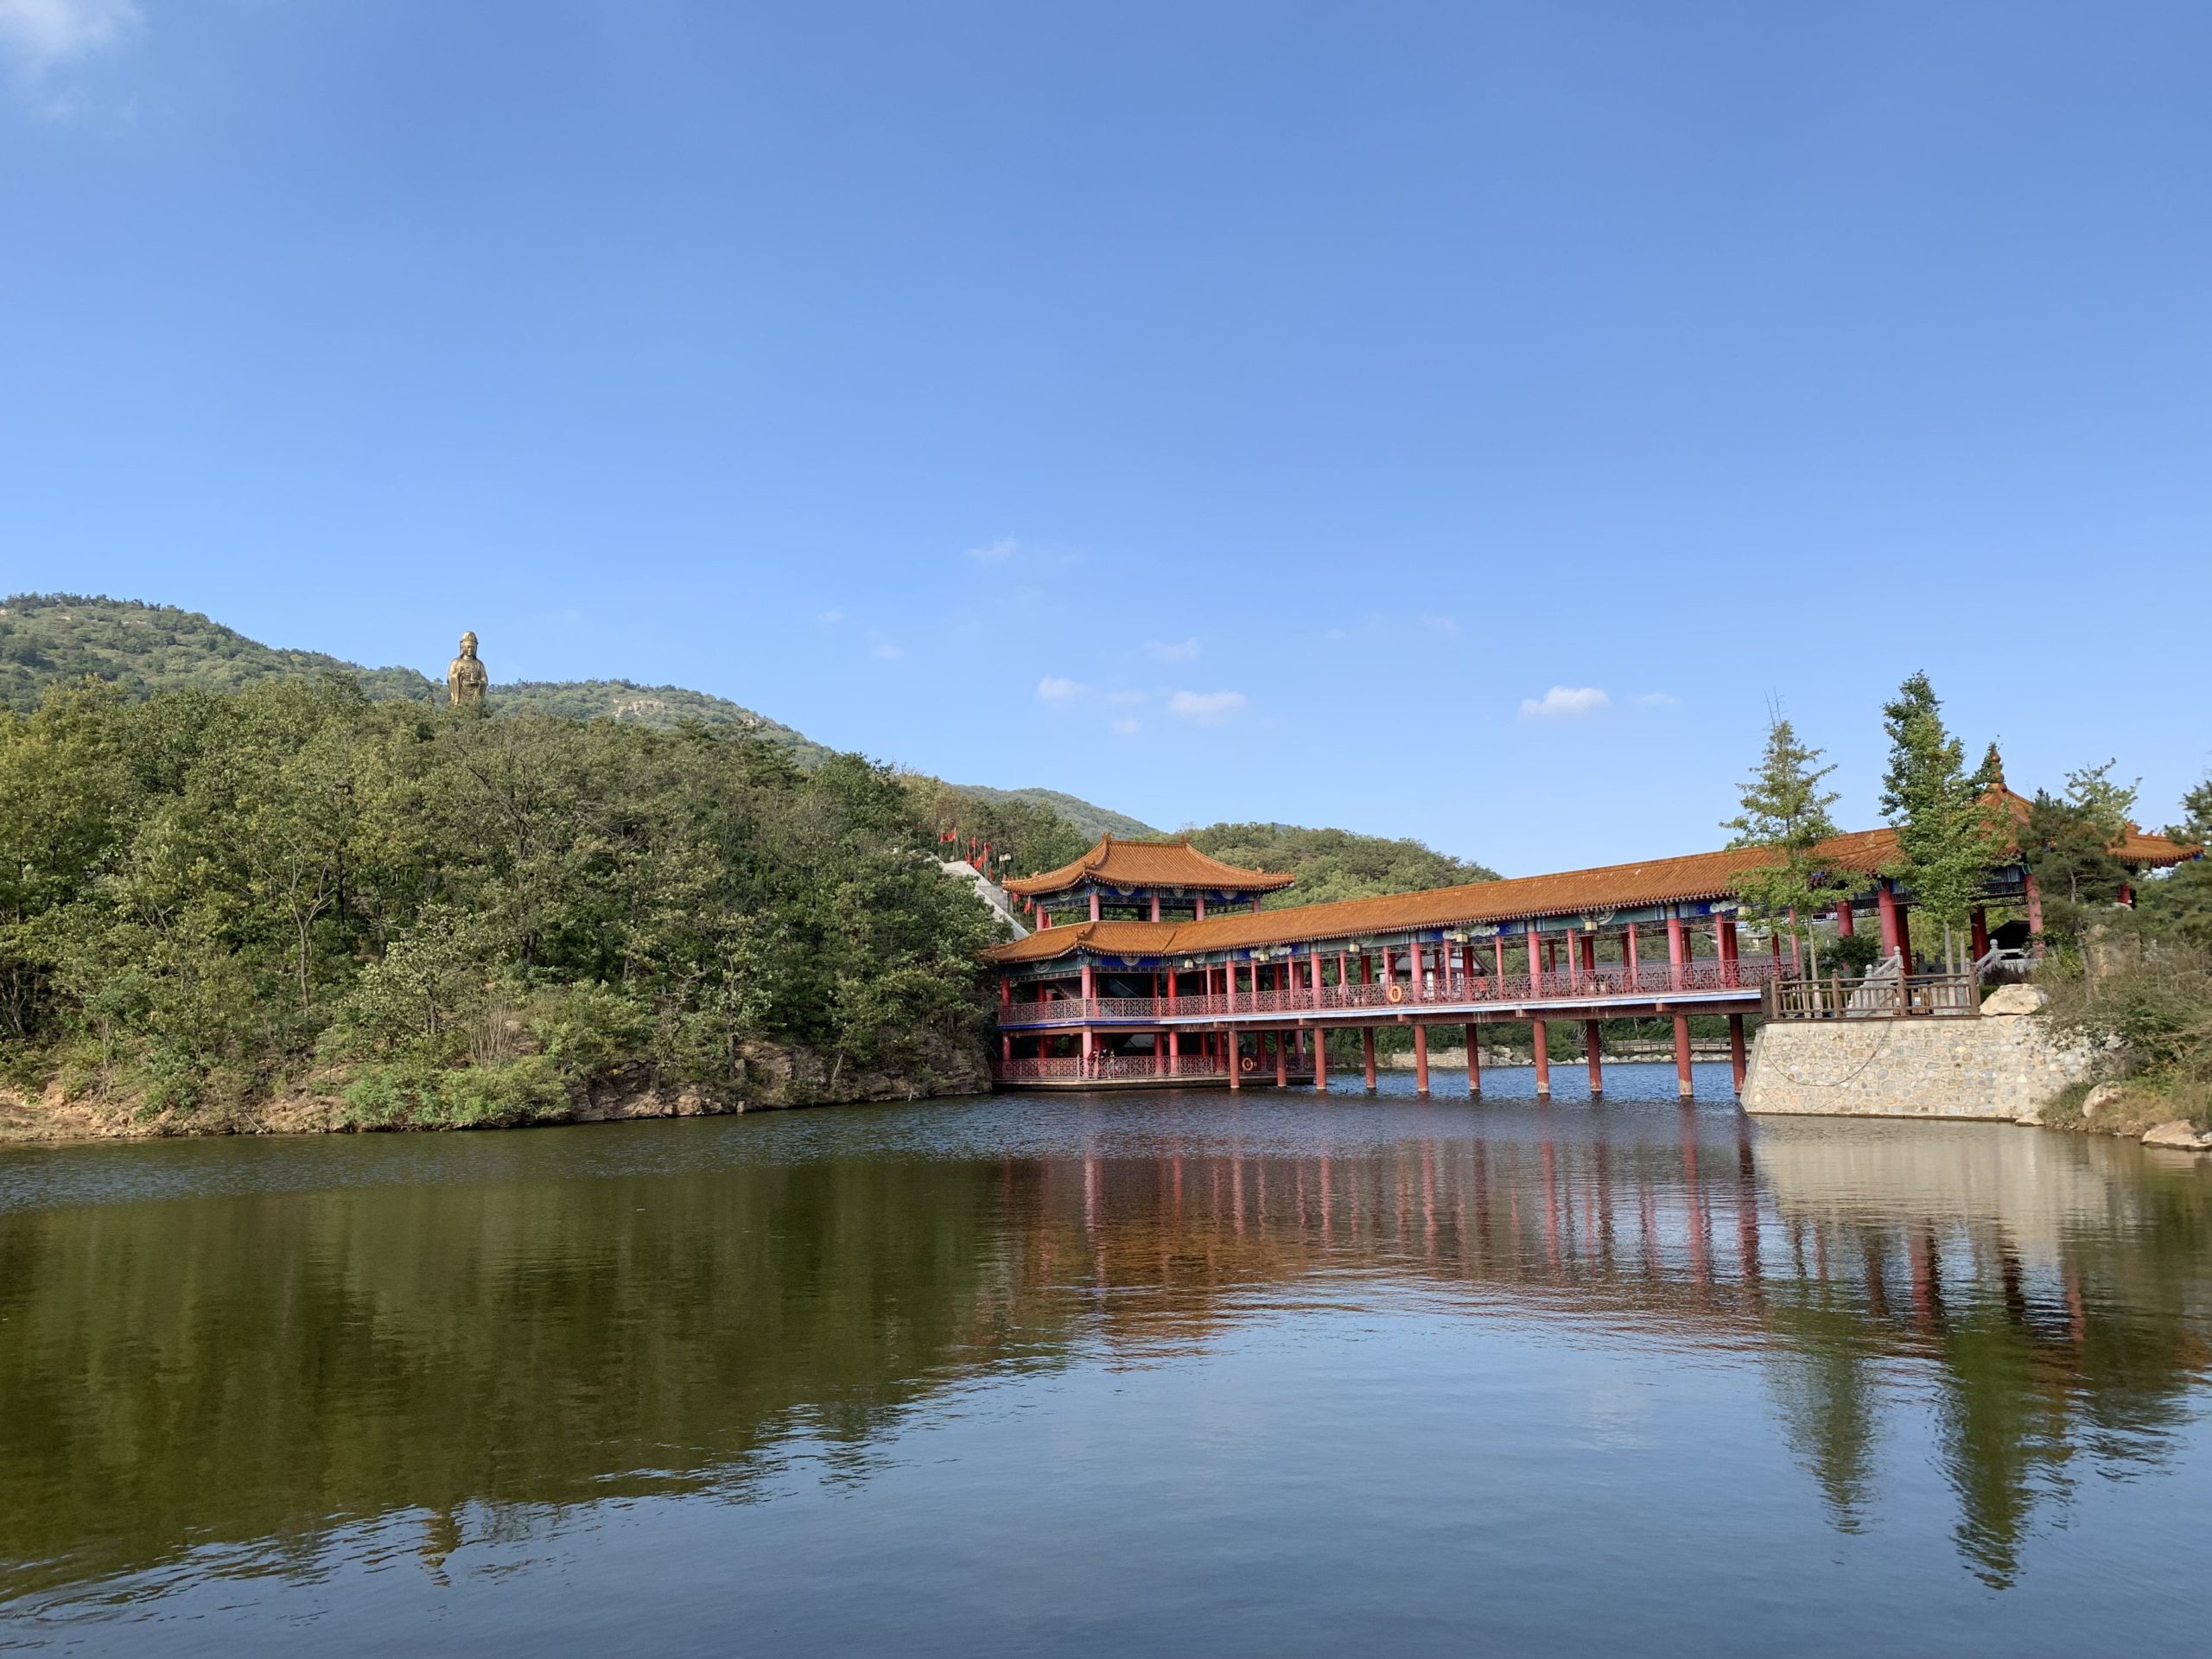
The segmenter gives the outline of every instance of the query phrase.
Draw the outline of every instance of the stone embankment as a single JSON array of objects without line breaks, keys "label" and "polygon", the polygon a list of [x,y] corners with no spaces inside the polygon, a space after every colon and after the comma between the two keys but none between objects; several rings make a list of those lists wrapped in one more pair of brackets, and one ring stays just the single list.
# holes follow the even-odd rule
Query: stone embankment
[{"label": "stone embankment", "polygon": [[2038,1016],[2042,995],[2028,987],[2006,987],[1989,995],[1980,1019],[1878,1019],[1765,1022],[1754,1044],[1742,1103],[1746,1112],[1783,1115],[1904,1116],[2038,1122],[2046,1103],[2094,1075],[2099,1060],[2091,1049],[2056,1039]]}]

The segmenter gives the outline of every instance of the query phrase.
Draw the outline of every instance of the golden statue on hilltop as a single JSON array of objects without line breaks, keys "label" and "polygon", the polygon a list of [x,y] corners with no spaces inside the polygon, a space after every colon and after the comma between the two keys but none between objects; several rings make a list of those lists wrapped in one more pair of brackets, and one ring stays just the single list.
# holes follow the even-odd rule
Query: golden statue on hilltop
[{"label": "golden statue on hilltop", "polygon": [[464,632],[459,643],[459,654],[448,666],[448,683],[450,703],[455,707],[482,707],[489,688],[488,672],[478,655],[478,636],[472,631]]}]

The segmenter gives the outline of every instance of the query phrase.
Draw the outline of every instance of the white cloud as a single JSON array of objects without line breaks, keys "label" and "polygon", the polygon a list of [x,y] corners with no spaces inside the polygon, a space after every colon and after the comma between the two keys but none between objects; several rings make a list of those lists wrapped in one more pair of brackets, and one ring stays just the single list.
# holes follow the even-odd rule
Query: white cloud
[{"label": "white cloud", "polygon": [[139,30],[144,20],[135,0],[0,0],[0,47],[34,78],[62,63],[118,44]]},{"label": "white cloud", "polygon": [[1111,729],[1116,734],[1123,735],[1134,734],[1141,729],[1141,722],[1135,719],[1122,718],[1114,720],[1111,723]]},{"label": "white cloud", "polygon": [[873,646],[873,653],[877,658],[887,661],[897,661],[904,657],[903,647],[894,643],[880,640]]},{"label": "white cloud", "polygon": [[1556,718],[1581,716],[1610,706],[1611,698],[1601,688],[1552,686],[1541,699],[1524,699],[1519,707],[1522,718]]},{"label": "white cloud", "polygon": [[1639,705],[1652,707],[1669,707],[1679,705],[1680,700],[1677,696],[1664,692],[1654,691],[1640,695],[1636,700]]},{"label": "white cloud", "polygon": [[1106,701],[1111,704],[1123,706],[1141,704],[1147,701],[1147,694],[1142,691],[1123,690],[1109,692]]},{"label": "white cloud", "polygon": [[1454,618],[1447,615],[1433,614],[1422,616],[1420,620],[1420,626],[1427,632],[1446,638],[1457,637],[1460,632],[1460,626]]},{"label": "white cloud", "polygon": [[1222,690],[1203,693],[1179,690],[1172,695],[1167,702],[1168,711],[1178,717],[1198,724],[1214,725],[1222,723],[1244,709],[1249,701],[1243,694],[1234,690]]},{"label": "white cloud", "polygon": [[1144,647],[1145,652],[1157,660],[1163,662],[1195,661],[1200,654],[1199,642],[1196,636],[1180,642],[1150,641]]},{"label": "white cloud", "polygon": [[817,620],[823,624],[834,626],[845,620],[845,613],[840,610],[830,609],[818,613]]},{"label": "white cloud", "polygon": [[1005,563],[1021,550],[1019,541],[1012,537],[1003,537],[988,544],[967,550],[964,557],[979,563],[988,564]]},{"label": "white cloud", "polygon": [[1067,702],[1077,696],[1084,690],[1083,686],[1071,679],[1060,677],[1047,676],[1039,681],[1036,689],[1036,696],[1041,700],[1050,702]]}]

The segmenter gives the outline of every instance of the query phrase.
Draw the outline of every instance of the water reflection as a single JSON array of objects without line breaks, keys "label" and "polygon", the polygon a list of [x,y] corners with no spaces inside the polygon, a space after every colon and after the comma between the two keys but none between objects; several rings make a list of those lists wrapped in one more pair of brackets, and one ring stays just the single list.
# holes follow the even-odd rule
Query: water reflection
[{"label": "water reflection", "polygon": [[[41,1202],[0,1213],[0,1596],[45,1603],[128,1576],[139,1594],[175,1573],[307,1570],[344,1529],[399,1514],[423,1516],[414,1547],[433,1573],[474,1527],[521,1527],[611,1496],[696,1491],[746,1500],[798,1436],[855,1459],[909,1414],[957,1388],[1071,1363],[1171,1364],[1242,1322],[1411,1296],[1583,1343],[1680,1349],[1761,1365],[1780,1427],[1842,1532],[1868,1528],[1881,1503],[1881,1446],[1900,1416],[1924,1420],[1955,1499],[1961,1559],[1995,1586],[2014,1580],[2029,1529],[2065,1505],[2086,1471],[2140,1472],[2170,1458],[2206,1370],[2212,1181],[2121,1145],[1976,1125],[1750,1124],[1729,1109],[1361,1107],[1192,1096],[1148,1102],[991,1103],[851,1116],[835,1127],[734,1122],[473,1138],[458,1179],[390,1179],[155,1201]],[[663,1154],[650,1169],[624,1161],[642,1143]]]}]

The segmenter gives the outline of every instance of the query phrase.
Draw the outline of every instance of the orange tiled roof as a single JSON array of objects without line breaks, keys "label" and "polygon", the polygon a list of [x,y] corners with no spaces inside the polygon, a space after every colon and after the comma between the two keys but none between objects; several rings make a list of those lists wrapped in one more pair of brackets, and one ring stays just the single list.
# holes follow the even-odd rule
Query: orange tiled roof
[{"label": "orange tiled roof", "polygon": [[1023,898],[1048,895],[1069,890],[1088,880],[1116,888],[1174,887],[1249,892],[1272,892],[1293,884],[1292,875],[1239,868],[1213,858],[1191,846],[1188,841],[1126,841],[1107,835],[1077,861],[1049,873],[1007,880],[1007,890]]}]

